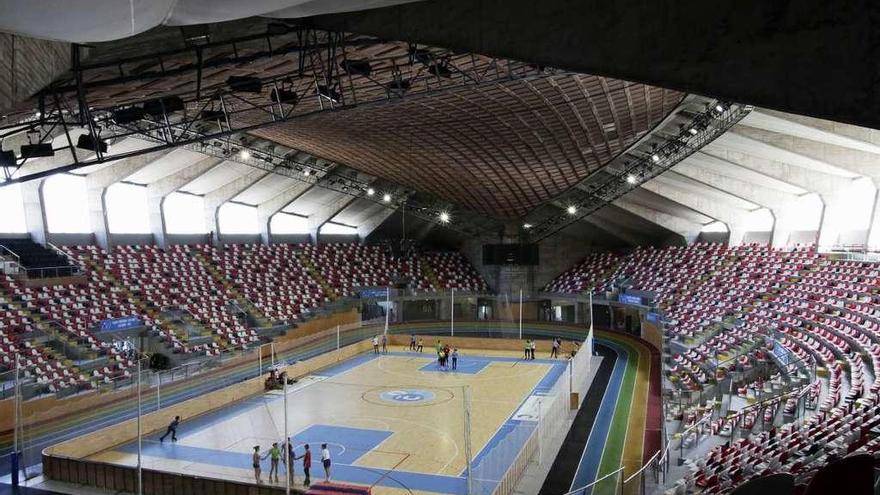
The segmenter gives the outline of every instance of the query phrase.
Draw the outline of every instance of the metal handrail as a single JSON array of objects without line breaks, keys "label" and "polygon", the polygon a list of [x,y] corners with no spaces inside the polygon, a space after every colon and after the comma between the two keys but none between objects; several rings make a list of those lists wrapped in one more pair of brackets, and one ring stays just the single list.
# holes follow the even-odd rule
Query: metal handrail
[{"label": "metal handrail", "polygon": [[20,257],[19,255],[18,255],[6,246],[1,244],[0,243],[0,248],[1,248],[10,254],[14,257],[16,262],[21,266]]}]

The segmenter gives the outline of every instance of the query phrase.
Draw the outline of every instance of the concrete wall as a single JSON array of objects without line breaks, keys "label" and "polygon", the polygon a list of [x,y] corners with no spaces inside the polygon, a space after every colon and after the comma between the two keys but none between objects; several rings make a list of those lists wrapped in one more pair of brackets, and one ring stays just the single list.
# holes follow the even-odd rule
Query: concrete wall
[{"label": "concrete wall", "polygon": [[84,245],[95,244],[95,239],[94,234],[90,233],[48,233],[48,242],[58,246],[65,246]]}]

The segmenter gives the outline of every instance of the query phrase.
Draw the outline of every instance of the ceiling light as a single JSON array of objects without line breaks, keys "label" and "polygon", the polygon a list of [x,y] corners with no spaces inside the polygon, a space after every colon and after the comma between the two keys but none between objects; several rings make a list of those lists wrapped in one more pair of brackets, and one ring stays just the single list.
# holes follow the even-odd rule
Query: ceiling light
[{"label": "ceiling light", "polygon": [[532,228],[532,224],[526,223],[524,223],[523,226],[523,228],[527,230],[531,228]]},{"label": "ceiling light", "polygon": [[567,210],[568,214],[573,215],[577,212],[577,207],[573,205],[571,205],[567,207]]},{"label": "ceiling light", "polygon": [[695,128],[697,127],[691,127],[688,132],[692,135],[696,135],[698,132],[699,131]]},{"label": "ceiling light", "polygon": [[239,154],[240,158],[244,160],[250,159],[251,155],[250,151],[246,149],[242,149]]},{"label": "ceiling light", "polygon": [[374,189],[371,187],[367,189],[366,192],[368,196],[373,196],[375,193],[375,189]]},{"label": "ceiling light", "polygon": [[34,117],[39,119],[40,118],[42,117],[42,113],[39,111],[37,111],[34,115]]},{"label": "ceiling light", "polygon": [[448,223],[450,219],[450,217],[448,213],[446,212],[440,212],[439,217],[439,218],[442,223]]},{"label": "ceiling light", "polygon": [[651,160],[656,163],[660,161],[660,156],[656,153],[651,156]]},{"label": "ceiling light", "polygon": [[304,176],[308,177],[311,173],[310,169],[305,169],[303,172]]},{"label": "ceiling light", "polygon": [[723,104],[719,103],[715,105],[715,110],[719,112],[724,112],[725,110],[725,108]]},{"label": "ceiling light", "polygon": [[382,198],[383,202],[385,202],[387,203],[391,201],[391,195],[387,193],[385,193]]},{"label": "ceiling light", "polygon": [[630,174],[626,177],[626,181],[630,184],[634,184],[637,182],[637,178],[634,175]]}]

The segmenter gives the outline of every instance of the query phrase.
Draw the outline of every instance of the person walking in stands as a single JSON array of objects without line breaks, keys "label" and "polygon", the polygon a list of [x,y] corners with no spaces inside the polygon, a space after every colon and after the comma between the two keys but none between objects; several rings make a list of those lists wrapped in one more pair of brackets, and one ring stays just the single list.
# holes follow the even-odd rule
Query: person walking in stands
[{"label": "person walking in stands", "polygon": [[165,433],[165,434],[160,437],[160,443],[164,442],[164,438],[171,434],[172,438],[172,441],[177,442],[176,432],[180,422],[180,416],[175,416],[174,420],[169,424]]},{"label": "person walking in stands", "polygon": [[321,458],[325,473],[325,482],[330,482],[331,474],[331,462],[330,453],[326,443],[322,444]]},{"label": "person walking in stands", "polygon": [[258,445],[254,447],[254,451],[252,457],[252,466],[254,470],[254,474],[255,478],[257,484],[261,484],[261,457],[259,452],[260,448]]},{"label": "person walking in stands", "polygon": [[281,456],[281,450],[279,447],[277,442],[274,442],[269,452],[270,460],[270,467],[269,480],[271,483],[274,473],[275,483],[279,482],[279,463]]},{"label": "person walking in stands", "polygon": [[555,359],[558,358],[559,354],[560,341],[559,338],[554,338],[552,345],[551,354],[551,358]]},{"label": "person walking in stands", "polygon": [[457,348],[454,348],[451,355],[452,365],[452,369],[453,371],[457,370],[457,364],[459,353]]},{"label": "person walking in stands", "polygon": [[416,340],[416,336],[413,334],[411,334],[410,343],[410,351],[415,351],[417,347]]},{"label": "person walking in stands", "polygon": [[387,354],[388,350],[387,349],[387,336],[384,332],[382,335],[381,341],[382,347],[382,352],[383,354]]},{"label": "person walking in stands", "polygon": [[379,354],[379,344],[378,335],[376,335],[372,340],[372,342],[374,350],[374,354]]},{"label": "person walking in stands", "polygon": [[530,344],[530,357],[533,361],[535,359],[536,345],[536,341],[533,339]]},{"label": "person walking in stands", "polygon": [[423,351],[423,338],[420,337],[418,341],[418,346],[417,351],[420,353],[424,352]]}]

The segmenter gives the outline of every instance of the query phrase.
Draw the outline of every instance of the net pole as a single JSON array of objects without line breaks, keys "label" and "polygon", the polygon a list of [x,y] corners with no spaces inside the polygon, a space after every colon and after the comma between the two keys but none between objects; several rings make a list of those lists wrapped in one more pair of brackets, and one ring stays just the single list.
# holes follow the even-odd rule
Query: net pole
[{"label": "net pole", "polygon": [[337,325],[336,330],[336,349],[339,350],[340,348],[340,325]]},{"label": "net pole", "polygon": [[14,392],[14,402],[13,402],[15,418],[14,425],[13,446],[11,472],[11,479],[13,488],[19,486],[19,458],[20,460],[19,448],[21,432],[22,415],[20,395],[20,357],[17,351],[14,355],[15,363]]},{"label": "net pole", "polygon": [[390,287],[386,287],[386,306],[385,317],[384,334],[387,336],[389,325],[389,315],[391,310],[390,291]]},{"label": "net pole", "polygon": [[161,407],[161,376],[162,376],[161,372],[156,374],[155,374],[157,379],[156,381],[157,391],[156,389],[157,395],[157,405],[156,410],[159,411]]},{"label": "net pole", "polygon": [[262,377],[262,346],[258,346],[260,347],[257,347],[258,353],[258,364],[259,368],[258,372],[260,377]]},{"label": "net pole", "polygon": [[454,303],[455,289],[453,288],[451,289],[450,310],[450,326],[451,336],[454,337]]},{"label": "net pole", "polygon": [[471,439],[470,432],[471,428],[469,386],[463,386],[463,402],[465,453],[467,485],[467,494],[469,495],[473,494],[472,461]]},{"label": "net pole", "polygon": [[141,373],[142,361],[139,357],[137,365],[137,491],[138,495],[142,495],[143,491],[142,474],[142,408],[141,385]]},{"label": "net pole", "polygon": [[522,337],[522,329],[523,325],[522,318],[523,293],[522,289],[521,288],[519,291],[519,338],[521,341]]},{"label": "net pole", "polygon": [[282,444],[286,446],[285,456],[287,467],[286,471],[285,494],[290,495],[291,482],[293,461],[290,454],[292,451],[289,438],[288,419],[288,413],[287,378],[285,375],[283,384],[284,404],[284,436],[285,442]]}]

